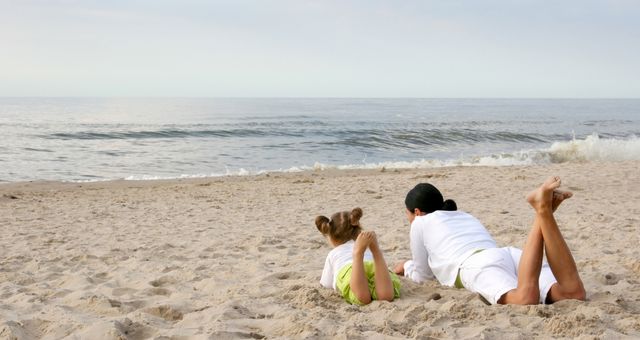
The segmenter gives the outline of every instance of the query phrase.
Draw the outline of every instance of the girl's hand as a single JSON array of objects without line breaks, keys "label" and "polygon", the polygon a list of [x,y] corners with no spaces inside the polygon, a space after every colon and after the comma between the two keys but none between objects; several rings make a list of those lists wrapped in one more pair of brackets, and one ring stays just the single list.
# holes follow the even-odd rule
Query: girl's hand
[{"label": "girl's hand", "polygon": [[397,264],[396,265],[393,269],[393,272],[398,275],[403,276],[404,274],[404,265],[406,261],[404,261]]}]

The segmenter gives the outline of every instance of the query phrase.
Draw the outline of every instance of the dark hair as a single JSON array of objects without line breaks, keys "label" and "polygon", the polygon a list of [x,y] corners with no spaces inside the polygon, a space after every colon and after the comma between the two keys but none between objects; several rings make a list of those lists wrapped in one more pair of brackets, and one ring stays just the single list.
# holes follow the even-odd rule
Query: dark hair
[{"label": "dark hair", "polygon": [[406,208],[413,213],[416,208],[423,212],[428,214],[437,210],[456,211],[457,209],[457,204],[451,199],[444,200],[442,195],[436,187],[428,183],[420,183],[408,192],[405,201]]},{"label": "dark hair", "polygon": [[362,209],[360,208],[354,208],[351,212],[347,211],[339,212],[332,215],[331,220],[324,216],[317,216],[315,222],[317,229],[324,235],[328,235],[335,241],[343,243],[351,240],[355,240],[361,231],[362,229],[359,221],[363,214]]}]

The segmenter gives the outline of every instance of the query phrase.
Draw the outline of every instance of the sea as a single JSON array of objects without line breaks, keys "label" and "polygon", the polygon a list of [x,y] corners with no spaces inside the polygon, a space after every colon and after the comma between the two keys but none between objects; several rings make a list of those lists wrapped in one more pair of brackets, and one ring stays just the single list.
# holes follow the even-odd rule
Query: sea
[{"label": "sea", "polygon": [[145,180],[218,176],[242,176],[278,172],[321,171],[327,169],[375,169],[432,168],[450,166],[511,166],[573,162],[613,162],[640,159],[640,99],[431,99],[405,98],[383,99],[343,98],[0,98],[0,182],[38,181],[43,180],[80,182],[111,180]]}]

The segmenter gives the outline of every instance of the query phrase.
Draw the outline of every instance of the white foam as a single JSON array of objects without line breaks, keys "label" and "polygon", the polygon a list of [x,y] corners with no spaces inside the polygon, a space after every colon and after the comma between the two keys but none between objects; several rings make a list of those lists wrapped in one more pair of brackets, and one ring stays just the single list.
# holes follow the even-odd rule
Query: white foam
[{"label": "white foam", "polygon": [[161,180],[184,179],[191,179],[211,177],[219,177],[223,175],[217,174],[182,174],[178,176],[164,176],[142,175],[134,175],[125,177],[123,180],[131,181],[146,180]]},{"label": "white foam", "polygon": [[[317,162],[312,166],[295,166],[287,169],[261,170],[253,171],[242,168],[234,171],[229,169],[224,173],[196,174],[183,174],[179,176],[153,176],[149,175],[127,176],[124,180],[156,180],[179,179],[215,177],[226,177],[259,175],[273,173],[293,173],[307,171],[344,170],[365,169],[377,170],[388,169],[420,169],[437,168],[453,166],[526,166],[524,165],[593,161],[615,161],[640,160],[640,138],[633,136],[626,139],[601,139],[596,133],[583,139],[574,139],[570,141],[554,142],[549,148],[533,150],[522,150],[517,152],[468,157],[461,156],[457,158],[445,160],[431,159],[426,159],[411,161],[391,161],[387,162],[334,165]],[[108,180],[109,179],[98,179],[94,180],[84,180],[75,182],[88,182]]]},{"label": "white foam", "polygon": [[496,154],[486,156],[462,157],[445,160],[425,160],[355,164],[343,165],[329,165],[317,162],[311,169],[318,171],[329,169],[336,169],[340,170],[349,169],[417,169],[453,166],[521,166],[525,165],[559,163],[578,161],[615,161],[640,160],[640,139],[635,136],[625,139],[602,139],[596,133],[583,139],[574,139],[570,141],[553,143],[549,148],[533,150],[522,150],[517,152]]},{"label": "white foam", "polygon": [[567,142],[555,142],[548,150],[550,160],[555,163],[559,163],[573,161],[617,161],[640,160],[640,139],[635,136],[627,139],[602,139],[596,133],[587,137],[583,140],[574,140]]}]

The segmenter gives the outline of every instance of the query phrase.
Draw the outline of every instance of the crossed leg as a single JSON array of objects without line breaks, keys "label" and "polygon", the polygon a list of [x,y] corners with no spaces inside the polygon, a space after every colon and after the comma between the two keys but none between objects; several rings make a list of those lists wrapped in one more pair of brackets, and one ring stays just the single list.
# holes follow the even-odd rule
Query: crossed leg
[{"label": "crossed leg", "polygon": [[550,177],[542,185],[527,196],[527,200],[536,212],[532,228],[529,234],[519,263],[517,288],[505,293],[497,302],[501,304],[539,304],[540,295],[538,282],[542,264],[542,258],[545,250],[550,268],[558,282],[551,287],[547,297],[548,302],[553,302],[565,299],[575,299],[584,300],[586,294],[574,260],[568,247],[558,227],[553,214],[561,202],[573,195],[569,192],[564,192],[557,190],[561,183],[559,177]]},{"label": "crossed leg", "polygon": [[[575,261],[568,246],[565,241],[554,218],[553,213],[558,206],[554,203],[558,200],[554,194],[552,209],[552,213],[544,216],[541,230],[544,239],[545,251],[550,268],[558,282],[552,286],[547,296],[547,302],[551,303],[562,300],[569,299],[586,300],[586,293],[583,283],[579,275]],[[562,197],[560,202],[566,198],[571,197],[571,193],[561,192]]]},{"label": "crossed leg", "polygon": [[350,286],[352,291],[361,303],[366,304],[370,303],[372,299],[364,266],[364,253],[368,246],[373,256],[375,273],[374,278],[376,294],[378,300],[394,301],[394,292],[392,282],[386,262],[377,241],[377,237],[374,231],[366,231],[360,233],[355,242],[353,251],[352,274],[351,272]]},{"label": "crossed leg", "polygon": [[368,281],[364,266],[364,254],[371,241],[371,236],[370,232],[361,232],[356,239],[352,256],[352,269],[350,281],[350,286],[351,290],[362,304],[369,304],[372,300],[371,294],[369,290]]}]

